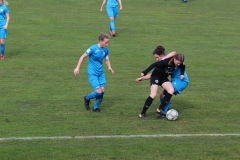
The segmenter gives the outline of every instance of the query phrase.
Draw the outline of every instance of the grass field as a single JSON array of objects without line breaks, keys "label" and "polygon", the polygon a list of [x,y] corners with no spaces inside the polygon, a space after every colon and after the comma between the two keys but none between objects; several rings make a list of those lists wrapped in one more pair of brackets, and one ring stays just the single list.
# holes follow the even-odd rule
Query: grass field
[{"label": "grass field", "polygon": [[[79,58],[86,50],[90,46],[97,43],[97,38],[100,32],[108,32],[109,22],[106,12],[99,12],[102,1],[88,0],[89,1],[75,0],[62,1],[56,0],[28,0],[14,1],[9,0],[10,20],[6,42],[5,60],[0,60],[0,160],[56,159],[133,160],[174,159],[223,160],[240,159],[240,121],[239,114],[240,80],[239,64],[240,20],[240,0],[227,1],[221,0],[190,0],[185,4],[178,0],[153,0],[149,1],[137,0],[122,1],[123,7],[116,22],[117,36],[111,38],[109,45],[111,65],[116,74],[112,74],[106,70],[107,84],[103,102],[100,107],[104,114],[98,114],[91,111],[86,111],[83,105],[83,97],[92,91],[88,83],[86,74],[87,60],[83,63],[78,76],[73,76],[73,71],[77,64]],[[170,107],[176,109],[179,113],[179,120],[171,122],[165,119],[157,120],[155,110],[159,103],[157,98],[147,112],[148,120],[140,120],[138,116],[146,99],[149,95],[149,81],[138,84],[134,81],[146,67],[155,61],[151,53],[157,45],[163,45],[167,52],[176,51],[185,55],[186,70],[190,79],[190,85],[181,95],[173,96]],[[155,137],[150,135],[159,135]]]}]

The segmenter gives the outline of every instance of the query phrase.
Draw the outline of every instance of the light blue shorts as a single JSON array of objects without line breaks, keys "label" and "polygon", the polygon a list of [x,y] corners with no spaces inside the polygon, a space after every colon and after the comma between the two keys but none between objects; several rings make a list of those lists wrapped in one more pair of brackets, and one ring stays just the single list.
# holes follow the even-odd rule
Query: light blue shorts
[{"label": "light blue shorts", "polygon": [[7,30],[3,28],[0,28],[0,39],[6,39],[7,35]]},{"label": "light blue shorts", "polygon": [[88,80],[91,86],[94,90],[97,90],[103,87],[105,87],[106,83],[106,80],[105,75],[103,72],[102,74],[98,76],[94,75],[88,74]]},{"label": "light blue shorts", "polygon": [[173,84],[174,91],[174,95],[180,94],[188,85],[188,82],[182,80],[178,78],[175,78],[171,80],[172,86]]},{"label": "light blue shorts", "polygon": [[118,16],[118,6],[114,7],[112,7],[106,6],[106,8],[107,14],[109,18],[112,17],[117,18]]}]

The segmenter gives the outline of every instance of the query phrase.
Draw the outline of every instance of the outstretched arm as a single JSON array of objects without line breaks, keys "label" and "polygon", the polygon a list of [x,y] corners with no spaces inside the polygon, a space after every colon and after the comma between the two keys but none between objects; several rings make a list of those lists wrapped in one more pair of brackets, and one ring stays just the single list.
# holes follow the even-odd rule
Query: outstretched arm
[{"label": "outstretched arm", "polygon": [[85,52],[80,58],[76,67],[74,70],[74,75],[76,76],[79,72],[80,67],[85,57],[87,57],[87,55]]},{"label": "outstretched arm", "polygon": [[147,80],[150,79],[151,75],[152,74],[148,74],[148,75],[141,77],[137,78],[136,81],[138,83],[143,80]]},{"label": "outstretched arm", "polygon": [[174,50],[173,52],[171,52],[165,56],[164,56],[162,60],[173,57],[177,54],[176,53]]},{"label": "outstretched arm", "polygon": [[142,71],[141,76],[144,76],[154,68],[159,67],[167,66],[167,64],[169,60],[165,59],[167,60],[162,60],[154,63],[149,66],[146,70]]},{"label": "outstretched arm", "polygon": [[101,13],[106,2],[106,0],[103,0],[100,10]]}]

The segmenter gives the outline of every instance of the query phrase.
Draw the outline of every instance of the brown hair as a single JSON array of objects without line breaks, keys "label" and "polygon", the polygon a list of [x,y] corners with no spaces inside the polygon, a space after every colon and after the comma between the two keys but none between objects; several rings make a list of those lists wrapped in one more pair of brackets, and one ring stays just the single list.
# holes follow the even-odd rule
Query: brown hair
[{"label": "brown hair", "polygon": [[98,38],[99,43],[101,41],[103,41],[106,37],[106,39],[110,39],[110,36],[107,34],[101,32]]},{"label": "brown hair", "polygon": [[184,55],[180,53],[181,54],[176,54],[174,57],[175,59],[181,62],[184,62]]},{"label": "brown hair", "polygon": [[156,54],[160,56],[161,55],[165,55],[165,48],[164,47],[159,45],[160,46],[157,46],[153,52],[153,55]]}]

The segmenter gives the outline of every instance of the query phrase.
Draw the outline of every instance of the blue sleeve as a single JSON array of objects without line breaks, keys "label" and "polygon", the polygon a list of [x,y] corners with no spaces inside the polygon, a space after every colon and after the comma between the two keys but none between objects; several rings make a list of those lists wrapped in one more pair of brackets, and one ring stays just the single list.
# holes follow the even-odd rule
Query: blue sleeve
[{"label": "blue sleeve", "polygon": [[108,48],[105,48],[104,51],[106,53],[105,56],[106,58],[109,54],[109,52]]},{"label": "blue sleeve", "polygon": [[8,14],[9,12],[8,8],[6,7],[4,7],[5,14]]},{"label": "blue sleeve", "polygon": [[88,48],[85,53],[89,56],[92,54],[94,49],[92,45],[91,47]]}]

